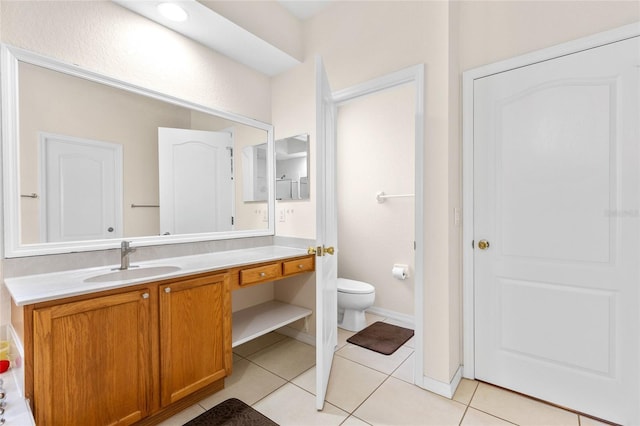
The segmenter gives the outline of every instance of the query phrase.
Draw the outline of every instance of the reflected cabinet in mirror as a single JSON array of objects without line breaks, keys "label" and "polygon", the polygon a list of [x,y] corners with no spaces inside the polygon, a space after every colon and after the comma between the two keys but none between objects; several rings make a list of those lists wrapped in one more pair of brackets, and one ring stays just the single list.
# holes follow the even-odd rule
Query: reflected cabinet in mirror
[{"label": "reflected cabinet in mirror", "polygon": [[[304,200],[309,199],[309,134],[302,134],[275,141],[275,196],[277,200]],[[244,185],[243,195],[246,202],[267,200],[266,183],[267,143],[243,147],[243,158],[242,162],[245,166],[243,180]]]},{"label": "reflected cabinet in mirror", "polygon": [[[3,71],[4,158],[5,253],[7,257],[116,247],[121,239],[129,239],[140,245],[273,235],[273,201],[275,192],[273,154],[273,129],[271,125],[234,114],[209,108],[138,87],[11,47],[2,46]],[[247,170],[256,166],[241,154],[257,145],[264,147],[259,205],[247,203],[243,195]]]}]

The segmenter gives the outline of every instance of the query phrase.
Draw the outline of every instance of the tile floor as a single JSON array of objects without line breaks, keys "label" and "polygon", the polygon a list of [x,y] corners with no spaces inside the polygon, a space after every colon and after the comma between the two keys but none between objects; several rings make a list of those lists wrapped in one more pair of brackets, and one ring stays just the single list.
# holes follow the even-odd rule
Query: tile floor
[{"label": "tile floor", "polygon": [[[596,426],[605,424],[480,382],[463,379],[453,399],[448,399],[412,385],[413,349],[413,338],[389,357],[345,342],[353,333],[340,329],[324,411],[315,411],[315,348],[277,333],[270,333],[234,349],[234,367],[232,376],[226,379],[225,389],[201,401],[162,423],[162,426],[179,426],[228,398],[235,397],[250,405],[280,425],[343,425],[348,426],[371,425],[529,425]],[[368,314],[369,323],[385,319]]]}]

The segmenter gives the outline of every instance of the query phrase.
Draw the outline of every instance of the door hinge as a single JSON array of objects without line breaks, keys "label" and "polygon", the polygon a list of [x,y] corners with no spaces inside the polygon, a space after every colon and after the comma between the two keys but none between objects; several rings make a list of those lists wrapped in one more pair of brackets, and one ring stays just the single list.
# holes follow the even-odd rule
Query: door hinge
[{"label": "door hinge", "polygon": [[234,225],[234,218],[232,215],[231,220],[231,225]]},{"label": "door hinge", "polygon": [[471,245],[472,249],[476,248],[474,246],[474,240],[472,240]]}]

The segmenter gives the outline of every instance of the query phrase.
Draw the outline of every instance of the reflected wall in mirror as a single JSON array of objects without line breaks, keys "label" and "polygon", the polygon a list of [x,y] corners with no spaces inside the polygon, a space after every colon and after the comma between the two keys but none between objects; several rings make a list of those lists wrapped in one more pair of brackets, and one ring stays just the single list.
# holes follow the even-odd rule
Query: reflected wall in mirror
[{"label": "reflected wall in mirror", "polygon": [[[275,164],[276,173],[275,184],[277,200],[304,200],[309,199],[309,134],[302,134],[275,141]],[[243,150],[243,163],[246,167],[243,179],[244,184],[243,195],[245,201],[261,201],[266,199],[267,180],[264,172],[266,168],[267,154],[266,144],[246,146]]]},{"label": "reflected wall in mirror", "polygon": [[3,74],[3,104],[11,129],[3,131],[5,187],[5,214],[8,219],[6,255],[39,254],[85,250],[115,246],[111,239],[134,238],[142,245],[264,235],[273,235],[273,222],[267,218],[272,210],[269,194],[275,186],[266,185],[260,207],[243,202],[243,165],[241,152],[247,147],[265,145],[264,175],[274,175],[266,152],[274,146],[263,141],[272,139],[272,126],[237,115],[208,108],[120,82],[20,50],[3,46],[3,61],[13,72]]}]

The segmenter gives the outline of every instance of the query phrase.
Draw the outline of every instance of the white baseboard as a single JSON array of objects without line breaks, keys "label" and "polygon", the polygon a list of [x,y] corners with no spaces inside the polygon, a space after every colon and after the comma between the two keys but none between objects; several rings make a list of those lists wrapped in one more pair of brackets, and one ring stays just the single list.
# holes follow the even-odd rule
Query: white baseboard
[{"label": "white baseboard", "polygon": [[460,366],[457,370],[452,379],[450,383],[441,382],[431,378],[424,376],[423,379],[423,383],[421,387],[429,391],[445,397],[451,399],[455,393],[456,390],[462,378],[462,367]]},{"label": "white baseboard", "polygon": [[397,325],[402,326],[406,328],[414,329],[415,321],[414,316],[401,313],[377,307],[374,306],[366,310],[366,312],[383,317],[393,321]]}]

